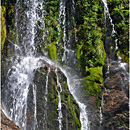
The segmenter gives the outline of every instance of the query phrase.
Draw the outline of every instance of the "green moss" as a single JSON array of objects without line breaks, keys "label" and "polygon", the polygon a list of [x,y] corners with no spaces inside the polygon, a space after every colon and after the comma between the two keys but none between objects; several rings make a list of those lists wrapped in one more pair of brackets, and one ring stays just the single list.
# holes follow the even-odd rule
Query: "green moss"
[{"label": "green moss", "polygon": [[123,0],[123,3],[122,0],[108,0],[107,2],[109,7],[110,7],[109,9],[111,17],[112,17],[113,23],[116,26],[114,26],[117,33],[118,43],[117,41],[118,47],[118,54],[122,57],[122,61],[128,63],[129,61],[129,19],[128,21],[129,17],[129,1],[127,0]]},{"label": "green moss", "polygon": [[57,53],[56,49],[55,42],[52,42],[49,46],[48,44],[49,54],[52,60],[57,61],[58,59]]},{"label": "green moss", "polygon": [[76,53],[77,59],[80,59],[80,57],[83,53],[82,48],[83,45],[78,45],[77,43],[77,48]]},{"label": "green moss", "polygon": [[124,51],[124,54],[119,51],[118,50],[118,55],[121,56],[123,62],[129,63],[129,51],[126,49],[122,50]]},{"label": "green moss", "polygon": [[89,72],[89,76],[88,76],[84,78],[82,79],[84,79],[83,84],[87,91],[87,93],[88,93],[93,96],[99,94],[101,91],[101,84],[103,83],[103,79],[102,75],[103,77],[102,71],[102,67],[97,67],[93,68],[88,68],[90,69],[86,70],[88,74]]},{"label": "green moss", "polygon": [[6,29],[5,20],[4,15],[3,17],[5,10],[4,12],[5,8],[3,5],[1,8],[1,50],[3,50],[4,42],[5,44],[6,34]]},{"label": "green moss", "polygon": [[[73,101],[70,95],[68,95],[67,102],[69,107],[70,113],[71,115],[68,116],[72,117],[70,116],[72,115],[76,123],[80,129],[81,125],[81,124],[78,117],[77,116],[76,112],[76,108],[74,104],[71,102]],[[72,126],[76,124],[75,123],[73,124],[72,125]]]},{"label": "green moss", "polygon": [[105,32],[104,25],[104,8],[103,4],[100,3],[102,2],[97,0],[93,1],[84,0],[82,1],[78,0],[76,3],[77,11],[78,11],[76,19],[77,23],[77,27],[75,29],[76,37],[78,41],[75,47],[76,49],[76,55],[77,57],[80,70],[81,70],[84,74],[86,65],[89,69],[90,68],[98,66],[103,66],[106,55],[104,48],[103,42],[105,37],[104,32]]}]

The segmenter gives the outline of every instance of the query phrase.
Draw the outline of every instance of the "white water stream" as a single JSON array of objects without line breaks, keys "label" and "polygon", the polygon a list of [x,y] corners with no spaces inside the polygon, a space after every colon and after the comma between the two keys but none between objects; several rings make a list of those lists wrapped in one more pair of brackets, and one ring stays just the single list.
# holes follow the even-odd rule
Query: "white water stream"
[{"label": "white water stream", "polygon": [[[106,38],[109,42],[109,43],[106,44],[110,44],[110,46],[113,51],[113,47],[114,49],[114,50],[118,51],[118,46],[117,44],[118,40],[115,35],[116,33],[115,29],[111,16],[109,12],[108,3],[107,5],[107,0],[102,0],[102,1],[104,4],[105,20],[105,26],[106,26],[105,28],[111,29],[110,25],[108,28],[107,25],[109,20],[112,27],[112,33],[111,31],[110,36],[111,40],[113,36],[115,38],[115,47],[114,44],[114,43],[110,43],[110,39],[109,41],[107,38],[107,34],[106,33]],[[118,57],[117,61],[107,57],[107,69],[105,77],[109,77],[110,75],[110,67],[111,65],[116,67],[114,68],[117,70],[124,69],[122,70],[126,71],[126,63],[122,63],[121,58],[116,51],[117,58]],[[102,97],[100,111],[100,126],[101,126],[103,119],[103,115],[102,113],[104,109],[103,107],[103,103],[104,99],[103,98],[104,94],[103,92]],[[104,91],[104,93],[106,89],[105,87]],[[116,65],[113,65],[111,64],[115,64]]]},{"label": "white water stream", "polygon": [[36,92],[37,90],[35,85],[33,85],[33,97],[34,95],[33,99],[34,98],[33,102],[35,107],[34,110],[34,128],[37,124],[37,102],[36,98],[37,96]]},{"label": "white water stream", "polygon": [[65,7],[66,2],[63,0],[60,1],[59,14],[59,23],[61,26],[63,30],[63,45],[64,51],[62,59],[62,61],[65,61],[66,57],[67,48],[66,47],[66,41],[67,43],[66,38],[66,25],[65,27],[66,23],[66,5]]},{"label": "white water stream", "polygon": [[[50,69],[49,67],[46,77],[46,83],[45,90],[45,94],[44,99],[45,97],[44,110],[44,122],[47,118],[47,108],[48,94],[48,81],[50,70]],[[43,123],[43,128],[45,128],[44,124]]]},{"label": "white water stream", "polygon": [[[27,10],[25,11],[26,21],[26,30],[24,30],[24,34],[23,37],[21,45],[15,45],[16,47],[15,49],[20,51],[21,53],[16,56],[17,57],[12,58],[13,64],[11,68],[9,69],[8,74],[8,81],[6,85],[2,87],[4,88],[6,86],[7,90],[4,90],[5,94],[4,101],[8,101],[4,104],[6,111],[11,118],[22,130],[26,130],[27,116],[26,118],[27,110],[27,99],[29,86],[32,82],[34,74],[34,70],[42,66],[40,60],[44,60],[45,61],[49,64],[61,69],[61,70],[65,75],[67,79],[67,83],[69,87],[70,93],[71,93],[78,104],[80,109],[81,130],[90,130],[87,111],[87,106],[81,101],[80,96],[81,92],[79,91],[81,86],[77,80],[76,82],[77,75],[72,75],[70,71],[69,73],[68,71],[73,68],[68,69],[67,67],[65,68],[62,67],[57,65],[52,61],[46,57],[42,56],[40,57],[36,57],[36,49],[35,45],[36,29],[37,22],[39,21],[43,24],[37,28],[41,28],[43,29],[45,27],[44,22],[44,18],[41,19],[41,17],[38,13],[38,10],[41,10],[42,14],[42,16],[44,16],[44,12],[43,8],[42,1],[38,0],[28,0],[23,3],[27,6]],[[60,10],[59,14],[60,20],[59,20],[61,25],[63,25],[64,36],[63,37],[64,47],[63,45],[64,50],[64,54],[62,60],[64,61],[66,57],[65,54],[67,50],[66,47],[66,30],[65,23],[66,19],[65,8],[65,1],[61,0],[60,5]],[[58,107],[58,112],[59,130],[62,130],[62,110],[61,97],[60,93],[62,92],[62,88],[60,84],[58,74],[57,75],[57,89],[59,98]],[[34,113],[35,123],[34,127],[36,126],[37,122],[37,103],[36,99],[37,95],[36,92],[37,90],[35,85],[33,85],[33,93]],[[45,102],[45,107],[44,105],[45,109],[47,105],[48,83],[48,80],[49,70],[46,77]],[[16,11],[16,21],[18,20],[18,9]],[[17,21],[15,25],[15,26],[19,26]],[[46,115],[44,115],[44,120],[46,117]],[[17,4],[19,4],[19,1],[17,1]],[[20,7],[20,5],[17,5],[17,7]],[[43,35],[43,39],[44,41],[44,37]],[[34,129],[36,128],[31,128]]]},{"label": "white water stream", "polygon": [[58,116],[59,126],[59,130],[62,130],[62,110],[61,97],[62,88],[60,82],[59,83],[59,78],[57,73],[57,69],[55,70],[57,77],[57,90],[59,99],[58,104],[58,110],[57,108],[58,112]]}]

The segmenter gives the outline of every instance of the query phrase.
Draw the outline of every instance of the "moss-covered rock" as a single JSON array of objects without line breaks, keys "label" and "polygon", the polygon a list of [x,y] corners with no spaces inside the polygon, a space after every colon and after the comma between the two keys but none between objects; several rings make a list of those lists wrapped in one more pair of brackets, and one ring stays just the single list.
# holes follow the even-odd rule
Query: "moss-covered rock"
[{"label": "moss-covered rock", "polygon": [[3,50],[4,42],[5,44],[6,32],[6,28],[4,15],[5,11],[5,7],[3,6],[0,7],[1,9],[1,30],[0,28],[1,36],[1,50]]},{"label": "moss-covered rock", "polygon": [[52,42],[49,46],[48,44],[49,54],[50,56],[53,61],[57,61],[58,60],[57,53],[56,49],[55,42]]},{"label": "moss-covered rock", "polygon": [[[50,130],[54,129],[57,130],[59,129],[58,114],[58,109],[57,111],[59,98],[58,96],[57,85],[57,74],[59,78],[59,82],[62,88],[61,96],[62,112],[62,128],[63,130],[67,129],[71,129],[80,130],[81,126],[80,120],[79,117],[80,113],[79,108],[76,102],[73,97],[70,93],[67,84],[67,80],[63,73],[62,73],[59,68],[56,74],[55,69],[57,68],[53,67],[46,65],[43,67],[41,67],[37,69],[34,73],[35,73],[34,80],[34,84],[36,85],[37,91],[37,129],[43,129],[43,125],[45,130]],[[47,85],[48,93],[46,96],[45,93],[46,89],[47,77],[47,73],[48,75],[48,83]],[[45,96],[47,97],[47,103],[45,97]],[[49,69],[50,67],[50,71]],[[45,105],[46,103],[46,107]],[[44,118],[45,116],[45,120]]]},{"label": "moss-covered rock", "polygon": [[88,74],[88,76],[84,78],[82,79],[84,79],[83,83],[86,89],[87,89],[87,93],[88,93],[93,96],[101,92],[101,86],[103,82],[103,78],[102,75],[103,77],[102,71],[102,67],[97,67],[93,68],[90,68],[86,70]]},{"label": "moss-covered rock", "polygon": [[111,16],[113,21],[116,33],[117,33],[116,36],[118,40],[117,42],[118,46],[118,54],[122,57],[122,61],[127,63],[129,62],[128,58],[129,60],[129,19],[128,21],[129,17],[129,4],[128,0],[124,0],[122,3],[122,0],[109,0],[107,1],[110,13]]},{"label": "moss-covered rock", "polygon": [[105,29],[103,28],[104,20],[104,12],[103,7],[104,9],[102,2],[97,0],[95,1],[91,1],[91,2],[87,0],[82,0],[84,1],[76,1],[76,9],[78,13],[78,14],[76,17],[77,24],[77,28],[75,28],[75,31],[77,39],[78,40],[76,46],[75,45],[77,57],[80,70],[85,74],[85,70],[86,66],[89,68],[93,67],[100,66],[104,65],[105,56],[106,56],[103,43],[104,37],[104,31]]}]

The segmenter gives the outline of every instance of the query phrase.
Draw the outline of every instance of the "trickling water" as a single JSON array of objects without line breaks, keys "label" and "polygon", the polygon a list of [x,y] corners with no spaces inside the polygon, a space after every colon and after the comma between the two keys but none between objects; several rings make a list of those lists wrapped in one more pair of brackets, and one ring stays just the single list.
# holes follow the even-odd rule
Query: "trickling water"
[{"label": "trickling water", "polygon": [[59,126],[59,130],[62,130],[62,110],[61,97],[62,88],[60,82],[59,83],[59,78],[57,73],[57,69],[55,70],[57,77],[57,90],[59,99],[58,104],[58,110],[57,108],[58,112],[58,116]]},{"label": "trickling water", "polygon": [[[46,57],[41,56],[43,57],[36,58],[37,52],[36,48],[37,44],[38,41],[36,40],[37,34],[37,30],[43,29],[43,31],[45,27],[44,16],[44,8],[42,4],[42,0],[30,0],[22,2],[18,0],[16,5],[16,10],[15,25],[18,30],[18,45],[14,44],[15,46],[16,55],[12,58],[13,63],[11,69],[9,69],[7,77],[8,77],[7,80],[3,86],[3,94],[2,99],[5,104],[4,105],[9,113],[10,116],[13,120],[22,130],[26,130],[27,120],[27,100],[29,88],[30,84],[32,84],[33,93],[34,115],[33,114],[34,120],[34,125],[32,129],[34,129],[37,124],[37,98],[36,91],[37,91],[36,87],[33,83],[34,70],[42,66],[41,65],[40,59],[45,60],[48,64],[52,65],[61,69],[61,70],[65,75],[67,79],[68,86],[71,93],[74,97],[79,106],[80,110],[80,118],[82,126],[81,125],[81,130],[90,130],[90,129],[87,112],[87,105],[83,102],[82,91],[83,91],[81,87],[82,86],[79,81],[75,80],[79,78],[74,72],[69,70],[73,69],[69,66],[68,66],[64,68],[56,65],[50,60]],[[63,0],[61,0],[60,3],[59,18],[59,22],[61,26],[64,33],[63,38],[63,43],[64,53],[62,59],[63,62],[67,59],[66,54],[68,51],[70,58],[74,60],[74,53],[76,53],[72,50],[68,50],[67,48],[66,23],[66,2]],[[58,112],[59,130],[62,130],[62,111],[61,96],[62,88],[60,84],[58,75],[56,69],[57,79],[57,90],[59,99],[58,104]],[[48,93],[48,79],[50,68],[46,76],[45,97],[45,105],[44,103],[45,111],[44,119],[45,121],[47,116],[46,113],[47,101],[48,101],[47,97]],[[18,18],[20,17],[18,12],[20,7],[22,4],[26,7],[24,11],[24,18],[22,19]],[[42,40],[44,40],[45,35],[44,31],[43,33]],[[73,5],[71,9],[74,9],[74,1],[72,0]],[[67,123],[66,125],[68,126],[69,122],[65,122]],[[72,65],[73,68],[73,62],[71,65]],[[73,16],[73,20],[74,22],[74,18]],[[23,22],[24,24],[21,23]],[[69,39],[70,41],[70,36]],[[44,123],[43,126],[44,128]]]},{"label": "trickling water", "polygon": [[109,10],[107,3],[107,0],[102,0],[104,4],[105,19],[106,36],[105,45],[106,52],[109,56],[114,57],[112,59],[114,60],[116,57],[117,56],[116,51],[118,50],[118,46],[117,43],[118,39],[116,37],[116,32],[114,28],[114,23],[113,25],[112,19],[110,15]]},{"label": "trickling water", "polygon": [[[17,29],[20,29],[17,31],[21,31],[22,29],[22,34],[18,33],[18,37],[20,38],[18,42],[21,44],[20,39],[22,39],[22,45],[18,46],[20,45],[15,45],[16,57],[14,57],[13,62],[12,68],[8,71],[8,81],[6,84],[6,88],[8,88],[8,92],[7,90],[3,90],[5,91],[5,96],[3,96],[3,100],[5,100],[5,103],[12,119],[13,119],[20,128],[26,130],[26,124],[27,118],[26,120],[27,104],[27,99],[29,86],[33,79],[33,71],[40,65],[38,62],[39,58],[35,58],[35,44],[36,26],[39,19],[40,21],[40,18],[38,14],[38,10],[39,6],[42,6],[42,1],[35,0],[31,1],[32,0],[26,1],[25,1],[22,3],[18,0],[16,4],[16,8],[15,25]],[[20,21],[19,11],[20,9],[21,4],[23,4],[27,7],[24,12],[24,19]],[[34,116],[35,124],[36,122],[36,89],[34,85],[33,87],[33,91],[35,108]],[[19,22],[24,21],[25,21],[25,26]],[[27,56],[22,56],[22,55],[26,55]],[[39,22],[43,23],[42,21]],[[26,29],[23,28],[26,27]],[[14,102],[13,103],[13,104],[10,103]],[[5,99],[8,98],[10,99]]]},{"label": "trickling water", "polygon": [[[28,89],[31,82],[32,82],[33,76],[33,71],[37,66],[38,68],[38,60],[36,57],[35,59],[31,57],[19,57],[19,60],[20,62],[15,61],[15,63],[12,67],[8,72],[8,82],[6,84],[6,89],[8,89],[3,91],[5,91],[3,99],[7,105],[8,106],[8,110],[10,113],[11,117],[16,123],[18,125],[22,128],[25,128],[26,126],[26,119],[27,101]],[[13,99],[13,103],[12,105],[12,101]]]},{"label": "trickling water", "polygon": [[82,86],[79,80],[76,79],[78,78],[77,75],[73,75],[72,77],[71,72],[69,74],[68,70],[61,67],[59,67],[63,73],[64,73],[67,78],[67,84],[71,93],[75,99],[79,106],[80,110],[80,116],[81,126],[81,130],[90,130],[90,127],[88,118],[87,109],[87,105],[81,102],[85,101],[84,100],[82,96],[85,94],[83,93],[84,91],[82,87],[80,86]]},{"label": "trickling water", "polygon": [[37,103],[36,99],[37,95],[36,94],[36,87],[37,86],[33,85],[33,97],[34,95],[33,99],[34,107],[35,105],[34,112],[34,128],[36,126],[37,122],[37,116],[36,118],[37,114],[37,105],[36,101]]},{"label": "trickling water", "polygon": [[[104,104],[103,106],[104,98],[104,93],[103,91],[102,97],[100,110],[100,127],[101,125],[103,120],[103,116],[102,112],[104,111]],[[105,87],[105,89],[104,92],[106,89]]]},{"label": "trickling water", "polygon": [[[116,33],[115,28],[114,30],[114,25],[112,21],[112,19],[110,15],[109,10],[107,3],[107,0],[102,0],[104,4],[105,20],[106,29],[108,32],[108,33],[106,32],[106,38],[105,43],[106,49],[105,47],[106,51],[106,52],[110,57],[107,59],[108,63],[107,62],[108,66],[107,74],[109,74],[109,69],[110,65],[113,61],[117,61],[118,63],[118,68],[124,68],[122,69],[126,70],[126,63],[122,63],[122,58],[117,54],[118,48],[117,42],[118,40],[115,35]],[[109,20],[112,27],[112,30],[110,33],[108,30],[111,30],[111,28],[109,24]],[[111,51],[109,52],[108,53],[108,49],[110,49],[111,47]],[[111,40],[114,39],[114,41]],[[117,55],[118,59],[116,57]],[[110,37],[110,41],[109,39]]]},{"label": "trickling water", "polygon": [[67,51],[66,45],[67,47],[66,42],[66,5],[65,7],[66,2],[63,0],[60,1],[59,14],[59,23],[62,28],[64,33],[63,36],[63,43],[64,53],[63,54],[62,61],[65,61],[66,57],[66,54],[65,54]]},{"label": "trickling water", "polygon": [[[48,93],[48,80],[50,69],[49,67],[48,72],[46,76],[46,80],[45,93],[45,97],[44,95],[45,99],[44,110],[44,122],[46,120],[47,116],[47,107]],[[45,125],[43,123],[43,128],[45,128]]]},{"label": "trickling water", "polygon": [[100,106],[100,125],[101,127],[103,117],[102,112],[102,108]]},{"label": "trickling water", "polygon": [[[109,10],[107,3],[107,0],[102,0],[104,4],[104,10],[106,14],[105,16],[105,21],[108,19],[106,17],[108,17],[112,26],[112,34],[113,36],[116,32],[114,28],[114,23],[113,25],[112,19],[110,15]],[[106,15],[107,15],[108,16],[106,16]]]}]

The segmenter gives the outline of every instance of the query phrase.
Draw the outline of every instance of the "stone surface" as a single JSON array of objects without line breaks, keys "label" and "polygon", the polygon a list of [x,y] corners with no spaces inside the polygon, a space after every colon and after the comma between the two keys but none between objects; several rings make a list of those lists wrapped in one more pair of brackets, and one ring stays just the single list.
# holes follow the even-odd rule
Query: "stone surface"
[{"label": "stone surface", "polygon": [[125,130],[129,129],[129,96],[128,98],[129,92],[129,77],[128,72],[124,69],[118,66],[120,65],[117,64],[111,64],[110,67],[110,71],[108,77],[107,76],[104,82],[104,87],[106,88],[104,92],[104,96],[103,105],[104,108],[103,113],[103,118],[102,129],[100,130]]},{"label": "stone surface", "polygon": [[[62,88],[61,96],[62,112],[62,130],[69,130],[73,129],[76,130],[80,130],[81,125],[80,120],[79,118],[80,114],[79,108],[76,102],[73,97],[70,93],[67,84],[67,80],[65,76],[61,71],[61,70],[57,68],[57,74],[55,70],[56,68],[53,66],[48,65],[46,62],[43,62],[44,65],[38,68],[34,71],[33,85],[30,85],[29,89],[27,105],[28,106],[27,113],[27,129],[30,129],[34,123],[34,104],[33,100],[34,100],[32,87],[33,87],[34,84],[36,89],[36,93],[37,115],[36,113],[37,122],[36,129],[39,130],[43,130],[41,129],[48,130],[57,130],[59,129],[58,112],[58,100],[59,102],[58,92],[59,86],[56,79],[59,78],[59,82]],[[47,89],[48,93],[47,95],[45,94],[46,88],[46,83],[47,85]],[[47,82],[47,73],[48,75],[48,85]],[[46,103],[46,99],[47,97],[47,101]],[[44,97],[47,96],[46,98]],[[49,70],[49,74],[48,72]]]},{"label": "stone surface", "polygon": [[16,126],[14,122],[7,118],[5,114],[4,115],[3,111],[1,111],[1,130],[19,130],[21,129],[17,126]]}]

